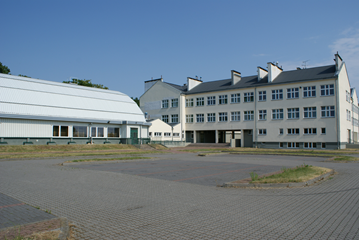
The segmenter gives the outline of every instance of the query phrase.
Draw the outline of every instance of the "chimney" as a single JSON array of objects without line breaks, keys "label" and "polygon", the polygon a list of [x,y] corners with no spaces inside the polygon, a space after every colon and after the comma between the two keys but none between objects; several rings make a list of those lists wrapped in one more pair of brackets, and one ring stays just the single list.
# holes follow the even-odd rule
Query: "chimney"
[{"label": "chimney", "polygon": [[334,60],[336,64],[336,71],[340,70],[340,69],[342,65],[343,61],[339,54],[338,55],[338,51],[335,55],[335,59]]},{"label": "chimney", "polygon": [[269,62],[267,63],[268,67],[268,82],[273,82],[278,75],[284,70],[275,64],[271,62]]},{"label": "chimney", "polygon": [[258,81],[262,80],[264,78],[268,75],[268,71],[265,69],[258,66],[257,68],[258,76]]},{"label": "chimney", "polygon": [[231,74],[232,84],[233,85],[237,84],[241,79],[241,73],[234,70],[231,70]]},{"label": "chimney", "polygon": [[187,91],[189,91],[195,87],[203,82],[204,81],[196,79],[189,77],[187,77]]},{"label": "chimney", "polygon": [[155,84],[159,81],[163,82],[163,80],[162,75],[160,79],[157,79],[145,81],[145,83],[144,92],[145,92]]}]

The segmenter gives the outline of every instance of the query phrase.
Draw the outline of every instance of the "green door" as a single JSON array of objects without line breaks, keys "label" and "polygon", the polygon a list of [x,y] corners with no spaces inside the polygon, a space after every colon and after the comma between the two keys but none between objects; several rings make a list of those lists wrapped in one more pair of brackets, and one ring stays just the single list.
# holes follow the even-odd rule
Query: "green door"
[{"label": "green door", "polygon": [[131,143],[134,144],[138,144],[138,129],[136,128],[131,128],[130,131],[131,139]]}]

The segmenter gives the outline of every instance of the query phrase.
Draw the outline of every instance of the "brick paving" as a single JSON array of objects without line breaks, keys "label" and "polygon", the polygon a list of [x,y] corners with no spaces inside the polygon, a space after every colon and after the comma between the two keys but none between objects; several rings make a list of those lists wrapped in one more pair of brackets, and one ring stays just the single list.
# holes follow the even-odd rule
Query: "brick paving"
[{"label": "brick paving", "polygon": [[284,166],[293,167],[303,163],[332,168],[339,173],[333,178],[315,186],[293,189],[268,189],[264,190],[242,189],[227,189],[187,182],[181,182],[118,172],[102,171],[55,165],[64,161],[60,159],[16,161],[0,161],[0,192],[34,206],[39,206],[43,209],[50,209],[53,214],[66,217],[76,225],[75,232],[76,239],[359,239],[359,173],[359,163],[344,163],[322,162],[323,158],[311,158],[292,156],[269,156],[217,155],[202,157],[189,153],[180,154],[158,155],[163,160],[189,161],[215,163],[234,163],[264,165],[275,167]]}]

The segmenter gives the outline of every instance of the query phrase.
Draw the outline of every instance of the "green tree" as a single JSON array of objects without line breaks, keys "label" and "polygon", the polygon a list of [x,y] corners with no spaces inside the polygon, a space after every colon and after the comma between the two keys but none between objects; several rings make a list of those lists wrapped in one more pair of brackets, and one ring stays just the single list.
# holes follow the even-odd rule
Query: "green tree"
[{"label": "green tree", "polygon": [[140,101],[137,97],[135,98],[131,97],[132,100],[139,106],[140,106]]},{"label": "green tree", "polygon": [[70,80],[72,81],[63,81],[63,83],[75,84],[83,86],[98,88],[104,89],[108,89],[108,87],[104,86],[101,84],[95,84],[90,81],[92,80],[85,80],[87,79],[80,80],[82,79],[77,79],[73,78],[73,79]]},{"label": "green tree", "polygon": [[24,77],[31,78],[30,76],[19,74],[18,76]]},{"label": "green tree", "polygon": [[0,62],[0,73],[7,74],[9,74],[10,73],[10,69],[8,67],[4,65]]}]

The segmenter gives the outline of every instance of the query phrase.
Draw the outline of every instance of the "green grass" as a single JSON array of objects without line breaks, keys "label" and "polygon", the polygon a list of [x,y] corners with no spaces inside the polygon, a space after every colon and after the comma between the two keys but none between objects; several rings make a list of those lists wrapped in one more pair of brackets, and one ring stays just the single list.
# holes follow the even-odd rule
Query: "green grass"
[{"label": "green grass", "polygon": [[67,161],[64,163],[77,162],[85,162],[102,161],[110,161],[121,160],[125,160],[142,159],[151,159],[151,157],[120,157],[118,158],[103,158],[87,159],[75,160]]},{"label": "green grass", "polygon": [[358,161],[359,159],[355,157],[349,156],[337,156],[332,159],[335,161],[346,161],[344,162],[349,161]]}]

